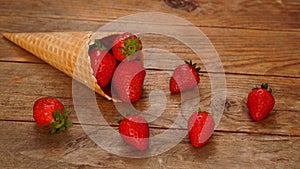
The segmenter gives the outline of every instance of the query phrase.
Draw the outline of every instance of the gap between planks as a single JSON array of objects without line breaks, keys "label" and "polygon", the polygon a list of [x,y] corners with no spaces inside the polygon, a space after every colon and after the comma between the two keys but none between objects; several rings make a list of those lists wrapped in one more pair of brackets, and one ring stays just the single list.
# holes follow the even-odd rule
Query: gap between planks
[{"label": "gap between planks", "polygon": [[[232,131],[215,129],[214,132],[215,133],[223,133],[240,134],[257,135],[271,136],[275,136],[292,137],[296,137],[294,138],[300,137],[299,135],[287,134],[271,133],[261,132],[257,132],[239,131]],[[169,128],[165,127],[149,126],[150,129],[160,130],[164,130],[168,129],[173,130],[187,130],[187,128]],[[23,123],[35,123],[34,121],[26,120],[6,120],[0,119],[0,122],[6,122]],[[72,124],[74,125],[67,130],[71,130],[73,129],[71,128],[75,126],[79,126],[80,127],[83,125],[88,126],[92,126],[107,127],[107,125],[103,125],[87,124],[81,124],[77,122],[76,122]],[[114,128],[118,128],[118,125],[113,124],[108,126]]]}]

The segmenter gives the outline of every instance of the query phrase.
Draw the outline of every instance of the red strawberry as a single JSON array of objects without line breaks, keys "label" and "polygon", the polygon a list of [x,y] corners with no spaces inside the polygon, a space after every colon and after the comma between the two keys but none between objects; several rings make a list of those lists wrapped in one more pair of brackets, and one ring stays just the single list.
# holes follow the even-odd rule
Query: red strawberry
[{"label": "red strawberry", "polygon": [[272,94],[272,88],[268,89],[268,85],[267,83],[261,85],[261,88],[254,88],[248,95],[247,104],[250,115],[253,120],[258,121],[264,119],[272,110],[274,106],[275,102],[275,100]]},{"label": "red strawberry", "polygon": [[102,44],[101,46],[100,40],[96,39],[94,44],[90,46],[89,53],[91,62],[91,66],[93,70],[94,74],[95,78],[96,77],[98,85],[102,88],[103,88],[108,85],[108,84],[110,81],[117,66],[117,64],[116,60],[107,50]]},{"label": "red strawberry", "polygon": [[123,33],[116,37],[116,38],[114,41],[112,49],[114,56],[117,60],[122,61],[126,58],[130,59],[131,58],[136,59],[134,58],[138,57],[139,51],[142,50],[142,43],[140,39],[136,35],[129,33]]},{"label": "red strawberry", "polygon": [[33,116],[37,124],[44,129],[48,131],[47,132],[52,134],[56,132],[57,130],[61,131],[65,131],[67,127],[68,127],[72,126],[72,122],[68,120],[67,120],[70,113],[65,110],[63,105],[60,101],[55,98],[49,98],[41,98],[35,101],[33,108]]},{"label": "red strawberry", "polygon": [[113,94],[116,94],[121,101],[126,102],[135,102],[139,100],[142,94],[142,88],[146,73],[146,72],[141,61],[135,60],[129,60],[131,61],[123,60],[118,66],[115,71],[113,78],[112,77]]},{"label": "red strawberry", "polygon": [[188,121],[188,128],[189,132],[188,132],[191,143],[194,147],[200,147],[206,144],[211,136],[212,136],[214,129],[214,121],[212,117],[209,113],[199,110],[198,112],[191,115]]},{"label": "red strawberry", "polygon": [[180,65],[175,69],[171,78],[170,77],[169,87],[171,92],[174,93],[178,93],[195,88],[198,84],[200,81],[199,73],[200,71],[200,67],[196,67],[196,63],[194,64],[193,65],[192,61],[185,61],[185,64]]},{"label": "red strawberry", "polygon": [[120,122],[119,128],[119,132],[124,141],[129,144],[133,146],[139,150],[144,150],[148,147],[149,141],[149,126],[147,122],[143,117],[135,115],[132,115],[125,118],[125,119]]}]

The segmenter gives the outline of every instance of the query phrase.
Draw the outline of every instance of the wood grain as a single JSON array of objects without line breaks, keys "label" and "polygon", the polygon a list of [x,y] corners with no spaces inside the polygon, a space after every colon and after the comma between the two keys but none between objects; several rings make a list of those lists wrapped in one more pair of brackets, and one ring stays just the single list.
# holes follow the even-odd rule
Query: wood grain
[{"label": "wood grain", "polygon": [[[97,146],[84,132],[79,125],[75,125],[72,129],[67,132],[45,137],[45,133],[41,133],[40,129],[33,123],[29,122],[10,122],[0,121],[0,133],[6,132],[7,128],[13,129],[3,137],[0,138],[1,155],[0,162],[0,168],[50,168],[145,168],[225,168],[236,168],[242,166],[245,168],[297,168],[299,161],[298,151],[300,150],[299,137],[279,136],[275,137],[266,135],[260,135],[258,136],[240,133],[229,133],[215,132],[212,138],[207,145],[199,149],[193,148],[189,143],[188,139],[184,138],[180,143],[170,150],[160,155],[152,157],[139,159],[134,159],[118,156],[105,151]],[[156,133],[158,129],[151,129],[150,133]]]},{"label": "wood grain", "polygon": [[[235,30],[225,29],[203,28],[203,31],[210,39],[212,43],[210,46],[215,48],[219,54],[219,58],[209,51],[204,51],[205,61],[201,60],[203,56],[196,55],[191,49],[176,39],[158,35],[145,35],[141,37],[143,41],[146,54],[146,68],[165,69],[172,69],[174,65],[183,62],[179,60],[191,59],[198,63],[202,68],[202,72],[207,72],[206,67],[213,67],[217,60],[214,59],[220,59],[220,65],[223,65],[225,73],[247,74],[270,75],[296,77],[300,77],[300,58],[298,54],[300,51],[300,36],[298,33],[288,32],[274,32],[251,30]],[[0,60],[5,61],[42,62],[38,59],[29,55],[29,54],[5,39],[1,39],[3,43],[1,43],[0,47],[3,51],[0,56]],[[159,51],[153,53],[152,50],[146,50],[149,49],[154,49],[168,51],[178,58],[171,57]],[[157,64],[157,61],[165,63],[163,64]],[[193,35],[197,37],[201,35]],[[168,61],[172,59],[172,63]]]},{"label": "wood grain", "polygon": [[[68,3],[55,1],[11,1],[13,2],[4,1],[0,2],[2,7],[0,12],[2,17],[1,21],[5,26],[1,26],[8,28],[12,31],[18,31],[17,27],[11,24],[19,23],[23,24],[22,29],[27,31],[32,30],[33,26],[24,26],[27,25],[36,25],[45,23],[44,28],[48,28],[52,23],[52,19],[58,20],[67,19],[71,22],[75,20],[108,22],[120,17],[140,12],[161,12],[176,15],[185,18],[198,26],[212,27],[248,29],[284,30],[299,31],[299,13],[300,5],[298,0],[284,1],[268,0],[263,2],[258,0],[237,0],[231,3],[221,2],[217,0],[210,1],[196,0],[194,2],[198,7],[195,11],[189,12],[179,9],[175,9],[170,7],[162,0],[146,1],[142,3],[138,0],[126,1],[117,0],[100,3],[97,1],[91,1],[87,3],[84,1],[77,1]],[[16,18],[21,17],[19,22],[11,20],[9,19],[12,17]],[[21,20],[26,18],[30,19],[26,22]],[[65,27],[67,26],[62,24],[58,27]],[[45,20],[51,21],[46,23]],[[7,22],[2,21],[7,20]]]},{"label": "wood grain", "polygon": [[[191,39],[192,46],[202,45],[209,47],[206,43],[197,43],[198,34],[187,31],[194,26],[205,33],[215,47],[224,68],[224,72],[215,72],[208,68],[215,66],[218,60],[212,57],[214,53],[205,50],[201,51],[208,60],[201,59],[180,40],[156,34],[141,34],[146,55],[145,62],[147,73],[142,100],[132,105],[113,103],[96,94],[92,91],[53,68],[2,37],[0,43],[0,168],[150,168],[287,168],[299,168],[300,164],[300,120],[299,86],[300,82],[300,0],[237,0],[233,1],[203,0],[172,0],[172,2],[181,2],[194,5],[195,9],[187,5],[176,8],[167,5],[166,0],[140,1],[136,0],[88,1],[68,1],[0,0],[0,33],[9,32],[83,31],[94,31],[106,24],[121,17],[142,12],[160,12],[177,16],[191,22],[190,26],[183,23],[166,24],[159,19],[153,23],[141,20],[137,24],[151,26],[156,25],[171,29],[180,27],[180,34]],[[186,131],[186,122],[188,114],[182,112],[190,112],[200,105],[202,109],[211,110],[211,106],[222,106],[221,102],[213,102],[212,97],[217,93],[226,93],[226,97],[224,109],[221,120],[208,144],[201,148],[196,149],[190,145],[188,137],[184,137],[181,142],[168,151],[153,157],[138,159],[122,157],[106,151],[98,146],[91,138],[92,134],[83,132],[83,127],[98,127],[102,132],[110,128],[117,130],[119,120],[125,111],[140,112],[150,121],[150,135],[153,137],[165,131]],[[34,122],[32,115],[32,106],[35,100],[45,96],[56,97],[62,101],[67,108],[74,111],[70,118],[75,125],[66,132],[46,136]],[[200,84],[198,89],[184,93],[183,97],[171,94],[168,89],[168,80],[175,66],[185,59],[193,59],[202,67]],[[246,105],[247,94],[251,88],[262,83],[269,83],[273,90],[276,101],[274,109],[265,120],[255,122],[250,119]],[[224,75],[226,79],[226,92],[221,82],[211,84],[213,75]],[[123,150],[132,151],[131,147],[118,138],[114,144]],[[83,96],[80,103],[72,88]],[[151,150],[157,148],[152,141]],[[213,91],[211,85],[220,87]],[[130,26],[136,26],[137,22],[131,22]],[[83,122],[82,115],[89,120]],[[189,100],[182,103],[182,97]],[[173,55],[166,55],[165,50]],[[170,138],[165,137],[166,144]],[[99,119],[102,114],[104,121]]]},{"label": "wood grain", "polygon": [[[84,86],[76,82],[72,84],[72,79],[57,70],[46,64],[25,63],[0,63],[0,71],[7,75],[1,77],[0,87],[1,91],[0,119],[5,120],[33,121],[32,114],[32,105],[37,98],[44,96],[50,96],[59,98],[65,103],[67,107],[74,110],[74,104],[72,98],[81,96],[77,94],[72,93],[72,86],[74,91],[80,91],[85,94],[90,93],[84,102],[77,102],[79,108],[87,109],[87,116],[91,116],[90,119],[93,119],[94,113],[88,114],[89,106],[93,106],[96,98],[100,110],[110,125],[118,126],[117,121],[122,117],[119,112],[125,115],[127,111],[131,110],[133,112],[138,111],[146,113],[150,119],[155,119],[150,126],[161,128],[169,128],[174,122],[184,105],[179,95],[174,95],[170,94],[167,83],[170,76],[169,71],[155,70],[147,70],[147,74],[144,86],[144,93],[142,99],[133,105],[135,109],[131,109],[131,105],[123,104],[116,105],[111,102],[106,100],[99,95],[93,98],[94,93]],[[293,135],[300,136],[299,124],[300,111],[299,92],[297,87],[300,83],[300,78],[295,78],[255,76],[250,78],[246,75],[226,74],[227,96],[224,113],[221,120],[218,130],[225,131],[271,134]],[[250,119],[246,105],[246,100],[249,90],[261,83],[269,83],[275,93],[276,103],[274,109],[268,118],[260,122],[254,122]],[[211,108],[211,97],[212,93],[210,85],[210,80],[208,74],[203,74],[199,88],[199,93],[200,97],[195,96],[195,99],[191,99],[191,104],[198,105],[209,111]],[[149,98],[160,101],[165,99],[159,92],[150,96],[152,91],[162,91],[165,96],[166,102],[150,102]],[[78,123],[76,118],[76,114],[72,114],[74,122]],[[176,127],[186,128],[186,126],[179,125]],[[39,73],[33,74],[32,69]],[[195,105],[192,110],[197,109]],[[295,90],[286,90],[287,88]],[[162,110],[159,108],[166,108]],[[189,117],[182,117],[186,119]]]}]

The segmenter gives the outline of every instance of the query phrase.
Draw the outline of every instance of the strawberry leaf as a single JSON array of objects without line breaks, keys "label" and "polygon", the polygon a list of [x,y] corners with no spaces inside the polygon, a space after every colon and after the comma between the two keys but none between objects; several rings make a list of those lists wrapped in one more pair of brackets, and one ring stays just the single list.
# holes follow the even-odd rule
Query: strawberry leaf
[{"label": "strawberry leaf", "polygon": [[124,119],[124,117],[118,120],[118,124],[119,124],[127,117],[131,115],[131,113],[130,112],[126,112],[125,117]]},{"label": "strawberry leaf", "polygon": [[261,86],[262,89],[268,89],[268,83],[262,83]]},{"label": "strawberry leaf", "polygon": [[185,60],[184,62],[189,65],[193,68],[195,69],[199,76],[200,76],[200,72],[201,68],[197,66],[197,63],[193,63],[192,60],[187,61],[189,60]]},{"label": "strawberry leaf", "polygon": [[260,88],[256,86],[257,87],[252,88],[252,90],[261,89],[259,88],[264,89],[265,89],[271,93],[272,95],[273,90],[270,88],[269,87],[268,83],[262,83],[260,87]]},{"label": "strawberry leaf", "polygon": [[47,133],[52,134],[57,133],[55,132],[60,131],[64,132],[65,131],[67,127],[71,127],[72,126],[72,122],[69,120],[67,120],[69,115],[72,113],[68,111],[64,109],[64,110],[57,109],[57,111],[56,112],[52,112],[53,122],[49,124],[47,124],[43,126]]},{"label": "strawberry leaf", "polygon": [[108,49],[101,43],[100,39],[96,39],[94,40],[95,48],[95,49],[99,49],[100,50],[105,51]]},{"label": "strawberry leaf", "polygon": [[269,88],[269,91],[272,95],[273,90],[272,92],[272,88]]},{"label": "strawberry leaf", "polygon": [[66,127],[72,127],[73,125],[71,121],[67,120],[66,123]]}]

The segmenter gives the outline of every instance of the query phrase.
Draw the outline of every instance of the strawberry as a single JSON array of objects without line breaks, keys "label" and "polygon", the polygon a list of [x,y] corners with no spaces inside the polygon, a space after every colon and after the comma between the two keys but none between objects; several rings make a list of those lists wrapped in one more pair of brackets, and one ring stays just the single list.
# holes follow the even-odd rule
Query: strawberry
[{"label": "strawberry", "polygon": [[101,44],[99,39],[96,39],[93,45],[91,45],[89,49],[89,53],[91,64],[92,70],[93,68],[94,75],[97,80],[98,85],[102,88],[106,87],[110,81],[117,66],[117,64],[116,60],[102,44]]},{"label": "strawberry", "polygon": [[272,88],[268,89],[268,85],[267,83],[261,85],[261,88],[254,88],[248,95],[247,101],[247,105],[251,118],[255,121],[259,121],[265,118],[272,110],[274,106],[275,102],[275,100],[272,94]]},{"label": "strawberry", "polygon": [[174,93],[178,93],[195,88],[198,84],[200,81],[199,73],[200,71],[200,67],[197,67],[196,64],[197,63],[193,64],[192,61],[185,61],[185,64],[180,65],[175,69],[171,78],[170,77],[169,87],[171,92]]},{"label": "strawberry", "polygon": [[135,102],[139,100],[142,94],[142,88],[146,73],[146,72],[141,61],[137,60],[133,60],[127,61],[129,60],[123,60],[118,66],[115,71],[114,75],[112,79],[113,94],[116,94],[121,101],[126,102]]},{"label": "strawberry", "polygon": [[72,126],[72,122],[68,120],[67,119],[71,112],[66,111],[63,105],[60,101],[55,98],[47,97],[49,98],[45,97],[39,99],[35,101],[33,108],[33,116],[36,122],[41,128],[45,129],[48,133],[52,134],[56,132],[57,130],[61,131],[65,131],[67,127],[68,127]]},{"label": "strawberry", "polygon": [[149,126],[147,122],[143,117],[136,115],[130,115],[132,116],[127,116],[125,119],[120,122],[119,127],[119,132],[124,141],[139,150],[144,150],[148,147],[149,141]]},{"label": "strawberry", "polygon": [[113,44],[112,51],[114,55],[114,56],[117,60],[122,61],[126,58],[129,59],[135,59],[137,56],[138,58],[139,51],[143,50],[142,49],[142,43],[140,39],[140,38],[133,34],[129,33],[123,33],[116,37]]},{"label": "strawberry", "polygon": [[211,115],[208,113],[199,109],[199,111],[198,112],[191,115],[188,121],[188,127],[189,133],[188,131],[190,141],[193,146],[196,147],[200,147],[206,144],[211,136],[212,136],[214,130],[214,126],[215,124],[213,119]]}]

